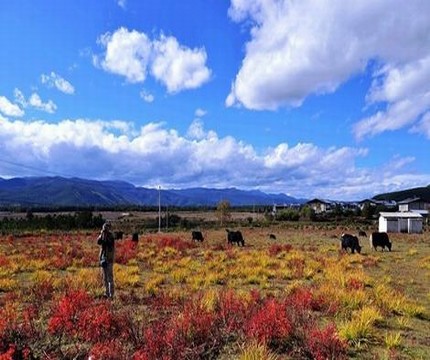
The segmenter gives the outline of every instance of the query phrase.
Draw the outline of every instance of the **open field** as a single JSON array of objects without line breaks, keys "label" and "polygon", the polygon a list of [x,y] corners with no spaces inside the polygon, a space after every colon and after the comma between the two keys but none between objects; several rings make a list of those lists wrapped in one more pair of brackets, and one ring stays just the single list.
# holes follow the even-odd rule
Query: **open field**
[{"label": "open field", "polygon": [[[97,233],[34,234],[23,237],[0,236],[0,352],[17,358],[64,359],[123,359],[411,359],[429,359],[430,350],[430,232],[418,235],[390,234],[393,245],[393,252],[372,252],[366,238],[360,238],[363,250],[361,255],[339,253],[339,234],[349,229],[329,226],[291,224],[283,227],[241,229],[246,241],[246,247],[227,246],[225,229],[204,231],[204,243],[193,243],[189,232],[141,234],[138,244],[131,242],[129,235],[117,244],[115,272],[116,294],[112,302],[103,299],[100,272],[97,266],[98,247],[95,242]],[[276,240],[269,239],[269,233],[276,235]]]}]

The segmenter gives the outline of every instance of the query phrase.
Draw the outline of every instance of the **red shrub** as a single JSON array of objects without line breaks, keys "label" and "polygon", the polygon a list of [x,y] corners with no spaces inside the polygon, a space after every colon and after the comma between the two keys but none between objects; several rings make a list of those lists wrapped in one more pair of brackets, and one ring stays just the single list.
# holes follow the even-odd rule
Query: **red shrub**
[{"label": "red shrub", "polygon": [[81,313],[78,321],[79,337],[86,341],[95,342],[99,342],[107,339],[111,339],[116,332],[117,334],[118,327],[113,314],[109,305],[104,302],[89,307]]},{"label": "red shrub", "polygon": [[125,352],[121,343],[119,339],[110,340],[96,343],[91,349],[89,353],[89,358],[87,359],[94,360],[112,360],[125,359],[127,358]]},{"label": "red shrub", "polygon": [[7,304],[4,308],[0,308],[0,352],[8,349],[9,345],[14,343],[17,339],[19,332],[18,315],[17,308],[11,304]]},{"label": "red shrub", "polygon": [[[6,352],[0,353],[0,360],[14,360],[16,352],[16,346],[14,345],[10,345]],[[0,350],[1,352],[1,348]]]},{"label": "red shrub", "polygon": [[120,264],[127,264],[129,260],[130,260],[136,257],[137,251],[137,247],[138,243],[134,241],[129,240],[126,240],[122,241],[118,241],[116,247],[115,260]]},{"label": "red shrub", "polygon": [[353,290],[359,290],[363,289],[365,284],[364,283],[362,280],[354,278],[350,278],[347,283],[346,286],[348,289]]},{"label": "red shrub", "polygon": [[86,308],[92,305],[93,299],[85,292],[81,290],[77,290],[75,291],[71,290],[63,297],[62,297],[54,307],[53,313],[48,322],[48,331],[52,334],[61,335],[65,334],[70,336],[75,335],[78,331],[78,325],[80,317]]},{"label": "red shrub", "polygon": [[335,324],[329,324],[326,328],[322,330],[318,329],[313,329],[309,334],[307,340],[308,350],[312,355],[315,360],[319,360],[334,359],[339,360],[347,358],[347,344],[339,338],[337,334]]},{"label": "red shrub", "polygon": [[196,246],[195,244],[188,242],[176,237],[170,237],[164,236],[156,241],[157,247],[160,249],[167,247],[170,247],[175,249],[178,251],[183,252],[188,249],[195,248]]},{"label": "red shrub", "polygon": [[288,318],[284,304],[279,302],[274,299],[267,299],[262,306],[249,320],[245,326],[245,333],[246,335],[270,346],[275,347],[282,345],[291,333],[292,326]]},{"label": "red shrub", "polygon": [[229,334],[233,332],[237,331],[242,328],[248,313],[248,304],[242,299],[236,296],[235,292],[233,290],[229,290],[220,294],[219,307],[217,313],[222,327],[225,332]]},{"label": "red shrub", "polygon": [[268,252],[269,256],[276,256],[280,253],[284,251],[284,252],[288,252],[291,251],[292,247],[292,245],[290,244],[273,244],[269,247]]}]

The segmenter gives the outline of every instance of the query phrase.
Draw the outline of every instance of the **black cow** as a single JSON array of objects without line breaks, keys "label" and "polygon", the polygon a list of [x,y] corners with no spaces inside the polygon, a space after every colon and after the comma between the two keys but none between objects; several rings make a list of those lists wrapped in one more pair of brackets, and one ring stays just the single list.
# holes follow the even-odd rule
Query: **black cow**
[{"label": "black cow", "polygon": [[276,235],[271,233],[270,235],[269,233],[269,239],[276,240]]},{"label": "black cow", "polygon": [[365,231],[361,230],[360,230],[358,234],[358,236],[363,237],[367,237],[367,235]]},{"label": "black cow", "polygon": [[350,234],[342,234],[341,237],[341,249],[347,251],[348,248],[350,248],[352,253],[356,253],[354,252],[356,251],[361,254],[361,247],[358,240],[357,236],[354,236]]},{"label": "black cow", "polygon": [[231,231],[227,229],[226,228],[227,235],[227,239],[229,244],[237,243],[238,246],[242,245],[243,247],[245,244],[245,242],[241,232],[239,231]]},{"label": "black cow", "polygon": [[138,242],[139,240],[139,233],[136,232],[132,234],[132,241],[134,242]]},{"label": "black cow", "polygon": [[192,231],[192,240],[195,241],[203,242],[204,238],[201,231]]},{"label": "black cow", "polygon": [[389,251],[391,251],[392,245],[392,244],[389,240],[388,234],[385,232],[374,232],[370,235],[369,239],[370,243],[370,247],[377,251],[377,247],[381,247],[383,252],[385,247],[387,247]]}]

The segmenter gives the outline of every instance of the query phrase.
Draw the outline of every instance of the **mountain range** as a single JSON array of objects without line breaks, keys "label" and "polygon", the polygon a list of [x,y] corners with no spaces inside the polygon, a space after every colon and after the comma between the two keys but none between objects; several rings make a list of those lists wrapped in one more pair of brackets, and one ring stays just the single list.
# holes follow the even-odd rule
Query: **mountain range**
[{"label": "mountain range", "polygon": [[81,207],[88,206],[119,206],[124,205],[157,206],[160,197],[160,201],[163,206],[177,206],[181,207],[192,206],[214,206],[223,200],[228,200],[232,206],[287,204],[296,204],[305,202],[305,199],[299,199],[283,194],[269,194],[256,190],[247,191],[234,188],[218,189],[205,188],[175,189],[158,189],[139,187],[124,181],[101,181],[76,178],[52,177],[26,177],[24,178],[0,179],[0,206],[9,206],[13,205],[26,206],[77,206]]},{"label": "mountain range", "polygon": [[406,199],[419,198],[424,201],[430,202],[430,185],[424,187],[420,187],[408,189],[400,191],[393,192],[380,194],[373,198],[377,200],[397,201],[401,201]]}]

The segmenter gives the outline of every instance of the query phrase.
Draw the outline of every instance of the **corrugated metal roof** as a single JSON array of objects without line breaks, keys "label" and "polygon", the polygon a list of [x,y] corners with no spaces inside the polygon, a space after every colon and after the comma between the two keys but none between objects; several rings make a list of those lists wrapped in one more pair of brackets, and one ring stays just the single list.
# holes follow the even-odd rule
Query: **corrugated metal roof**
[{"label": "corrugated metal roof", "polygon": [[422,215],[418,213],[414,212],[379,212],[380,216],[387,218],[418,218],[416,219],[422,218]]}]

